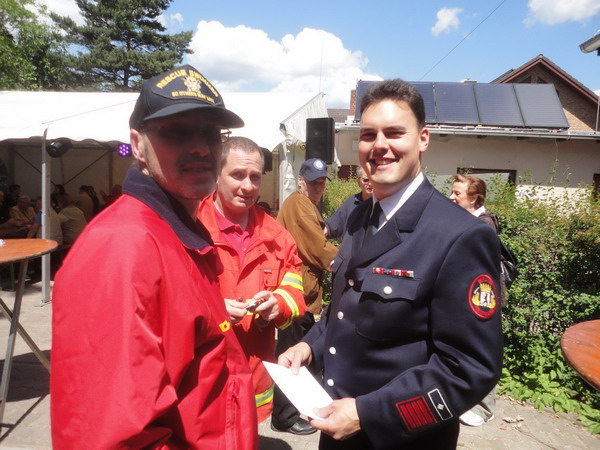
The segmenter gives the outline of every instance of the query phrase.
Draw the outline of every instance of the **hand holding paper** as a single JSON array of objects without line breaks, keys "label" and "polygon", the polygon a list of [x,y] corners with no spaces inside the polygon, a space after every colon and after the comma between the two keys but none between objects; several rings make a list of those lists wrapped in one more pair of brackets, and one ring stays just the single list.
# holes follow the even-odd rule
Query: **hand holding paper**
[{"label": "hand holding paper", "polygon": [[290,369],[273,363],[263,362],[271,377],[300,413],[312,418],[323,419],[314,413],[314,408],[321,408],[326,406],[333,402],[332,399],[317,381],[304,366],[300,368],[298,375],[294,375]]}]

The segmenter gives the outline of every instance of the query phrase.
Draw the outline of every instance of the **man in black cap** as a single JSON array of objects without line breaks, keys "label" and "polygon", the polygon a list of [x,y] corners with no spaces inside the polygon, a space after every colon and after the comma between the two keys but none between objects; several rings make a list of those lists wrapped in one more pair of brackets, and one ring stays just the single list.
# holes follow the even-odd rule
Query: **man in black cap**
[{"label": "man in black cap", "polygon": [[[279,332],[276,353],[278,355],[299,342],[315,323],[315,315],[321,314],[323,289],[322,284],[325,271],[329,271],[331,264],[337,253],[337,248],[326,240],[323,231],[325,224],[317,206],[321,199],[328,179],[326,164],[320,159],[312,158],[305,161],[300,168],[297,192],[291,194],[283,203],[277,219],[290,233],[295,239],[302,262],[302,271],[304,294],[307,312],[286,329]],[[301,435],[313,433],[316,431],[307,421],[301,418],[297,410],[276,386],[274,397],[272,420],[272,428],[278,431],[283,431]]]},{"label": "man in black cap", "polygon": [[57,276],[54,288],[51,399],[52,439],[55,448],[190,448],[257,449],[257,424],[251,375],[245,357],[233,331],[217,282],[218,261],[208,232],[196,218],[200,201],[214,189],[225,129],[244,126],[242,120],[226,108],[217,90],[192,66],[182,66],[146,81],[130,118],[130,140],[138,167],[129,170],[123,184],[123,195],[96,218],[75,243]]}]

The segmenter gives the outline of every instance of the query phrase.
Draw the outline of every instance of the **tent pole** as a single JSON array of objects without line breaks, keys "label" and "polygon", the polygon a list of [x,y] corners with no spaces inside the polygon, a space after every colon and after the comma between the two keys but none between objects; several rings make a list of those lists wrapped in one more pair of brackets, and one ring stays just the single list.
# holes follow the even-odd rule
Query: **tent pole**
[{"label": "tent pole", "polygon": [[[48,128],[46,128],[42,140],[42,198],[42,239],[50,239],[49,207],[52,207],[50,203],[51,167],[49,156],[46,150],[46,139]],[[50,278],[50,254],[42,255],[42,295],[39,306],[43,306],[47,304],[51,301]]]}]

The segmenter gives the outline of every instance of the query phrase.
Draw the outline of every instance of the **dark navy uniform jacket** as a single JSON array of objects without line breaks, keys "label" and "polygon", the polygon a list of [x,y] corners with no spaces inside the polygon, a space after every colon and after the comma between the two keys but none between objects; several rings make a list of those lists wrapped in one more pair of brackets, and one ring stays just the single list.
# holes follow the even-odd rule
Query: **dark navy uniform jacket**
[{"label": "dark navy uniform jacket", "polygon": [[321,320],[304,339],[312,348],[315,368],[323,371],[323,386],[334,399],[349,397],[356,399],[362,430],[356,438],[339,442],[335,448],[364,448],[365,443],[376,449],[417,448],[455,448],[459,429],[458,417],[489,393],[500,377],[502,361],[502,342],[498,271],[500,255],[498,240],[493,230],[477,218],[442,195],[425,179],[415,192],[389,221],[377,232],[368,245],[363,246],[365,219],[370,214],[372,200],[365,201],[353,211],[349,228],[333,266],[334,275],[332,301]]},{"label": "dark navy uniform jacket", "polygon": [[325,223],[328,230],[328,238],[331,239],[342,238],[348,226],[349,218],[351,214],[357,206],[363,202],[362,195],[362,191],[347,198],[342,204],[329,218],[325,219]]}]

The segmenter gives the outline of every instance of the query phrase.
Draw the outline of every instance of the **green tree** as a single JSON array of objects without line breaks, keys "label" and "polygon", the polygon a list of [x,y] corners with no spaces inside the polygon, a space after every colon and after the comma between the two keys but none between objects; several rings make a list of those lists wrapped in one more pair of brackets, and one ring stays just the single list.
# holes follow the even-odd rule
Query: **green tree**
[{"label": "green tree", "polygon": [[42,89],[53,90],[63,89],[68,85],[67,75],[62,64],[65,51],[61,36],[52,27],[40,20],[45,14],[45,9],[34,0],[0,0],[0,89],[29,90],[38,90]]},{"label": "green tree", "polygon": [[71,18],[52,15],[53,19],[66,33],[72,52],[67,58],[67,63],[76,79],[76,88],[115,91],[127,91],[138,90],[142,80],[167,70],[180,63],[185,53],[191,53],[188,46],[192,36],[191,31],[174,34],[165,34],[166,28],[159,22],[159,17],[168,7],[172,0],[75,0],[84,19],[84,24],[79,26]]}]

